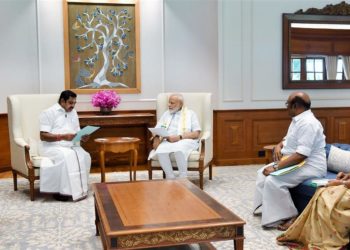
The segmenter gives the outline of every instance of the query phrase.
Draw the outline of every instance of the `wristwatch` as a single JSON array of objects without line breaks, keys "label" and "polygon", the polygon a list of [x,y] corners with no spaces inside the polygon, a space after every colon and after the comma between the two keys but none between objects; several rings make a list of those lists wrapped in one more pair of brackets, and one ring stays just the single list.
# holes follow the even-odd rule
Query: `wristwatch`
[{"label": "wristwatch", "polygon": [[183,138],[182,135],[179,135],[180,140],[184,139]]},{"label": "wristwatch", "polygon": [[278,169],[278,163],[274,163],[272,167],[273,167],[276,172]]}]

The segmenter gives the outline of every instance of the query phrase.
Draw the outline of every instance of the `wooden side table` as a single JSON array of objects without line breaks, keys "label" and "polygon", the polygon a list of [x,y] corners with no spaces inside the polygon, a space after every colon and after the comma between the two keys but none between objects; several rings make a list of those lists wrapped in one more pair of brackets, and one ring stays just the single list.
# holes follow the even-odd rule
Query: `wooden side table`
[{"label": "wooden side table", "polygon": [[268,146],[264,146],[265,155],[266,161],[267,164],[273,161],[273,153],[274,147],[277,145],[266,145]]},{"label": "wooden side table", "polygon": [[94,141],[98,144],[99,148],[100,161],[101,175],[101,182],[105,182],[105,152],[124,153],[130,151],[130,181],[132,181],[132,170],[134,170],[134,180],[136,180],[136,171],[137,165],[138,151],[140,140],[139,138],[131,137],[106,137],[102,138],[96,138]]}]

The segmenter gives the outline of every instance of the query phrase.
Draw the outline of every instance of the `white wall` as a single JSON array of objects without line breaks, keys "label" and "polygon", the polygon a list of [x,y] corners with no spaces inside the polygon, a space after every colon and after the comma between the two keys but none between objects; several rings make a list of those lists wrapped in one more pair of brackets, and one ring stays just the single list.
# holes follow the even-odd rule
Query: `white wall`
[{"label": "white wall", "polygon": [[[217,108],[222,109],[278,108],[283,108],[285,101],[290,93],[296,90],[282,90],[282,13],[293,13],[300,9],[305,10],[312,7],[318,8],[322,8],[328,4],[338,4],[339,0],[298,0],[294,1],[286,0],[253,0],[249,1],[239,0],[221,0],[219,3],[219,77],[219,91],[220,101]],[[350,89],[331,90],[327,89],[319,89],[317,90],[304,90],[311,95],[313,107],[327,107],[350,106]]]},{"label": "white wall", "polygon": [[0,28],[1,32],[0,45],[0,77],[1,81],[0,102],[0,113],[6,113],[6,97],[11,94],[16,93],[39,93],[38,57],[37,38],[36,15],[36,2],[27,0],[0,0]]},{"label": "white wall", "polygon": [[216,98],[218,82],[218,22],[217,2],[212,0],[166,0],[164,5],[165,49],[165,92],[180,92],[185,90],[191,92],[212,92]]},{"label": "white wall", "polygon": [[[282,53],[282,13],[292,13],[298,10],[313,7],[321,8],[330,3],[338,3],[338,0],[218,0],[141,0],[140,6],[141,24],[140,38],[141,50],[141,73],[142,89],[140,94],[132,94],[122,95],[122,102],[119,109],[154,109],[157,93],[167,91],[185,91],[212,92],[214,96],[214,109],[225,109],[282,108],[287,97],[292,90],[282,90],[282,75],[281,71]],[[64,66],[62,4],[62,0],[0,0],[0,29],[2,33],[0,41],[0,71],[2,79],[0,97],[0,113],[6,113],[6,96],[18,93],[58,93],[64,89]],[[350,90],[306,90],[311,95],[313,107],[323,107],[350,106]],[[90,95],[79,95],[77,110],[93,110],[90,101]]]}]

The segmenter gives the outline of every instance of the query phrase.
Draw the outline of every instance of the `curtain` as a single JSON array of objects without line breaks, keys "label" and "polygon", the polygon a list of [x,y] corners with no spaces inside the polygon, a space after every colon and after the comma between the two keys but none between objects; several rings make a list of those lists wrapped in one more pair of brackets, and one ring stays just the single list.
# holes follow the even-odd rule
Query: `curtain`
[{"label": "curtain", "polygon": [[344,73],[345,75],[345,79],[348,80],[350,79],[350,56],[342,56],[343,64]]},{"label": "curtain", "polygon": [[326,56],[325,58],[326,66],[327,80],[336,80],[337,72],[337,56]]}]

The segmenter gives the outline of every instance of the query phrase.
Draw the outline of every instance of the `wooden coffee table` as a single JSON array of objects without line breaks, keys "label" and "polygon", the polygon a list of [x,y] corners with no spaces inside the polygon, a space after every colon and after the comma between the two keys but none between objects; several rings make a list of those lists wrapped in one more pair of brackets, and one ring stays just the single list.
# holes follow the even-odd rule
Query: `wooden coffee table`
[{"label": "wooden coffee table", "polygon": [[227,240],[233,240],[235,249],[243,250],[244,233],[243,229],[244,221],[208,195],[189,181],[185,180],[161,180],[130,182],[108,183],[97,183],[93,184],[95,204],[95,214],[96,234],[101,236],[104,249],[133,249],[158,247]]}]

